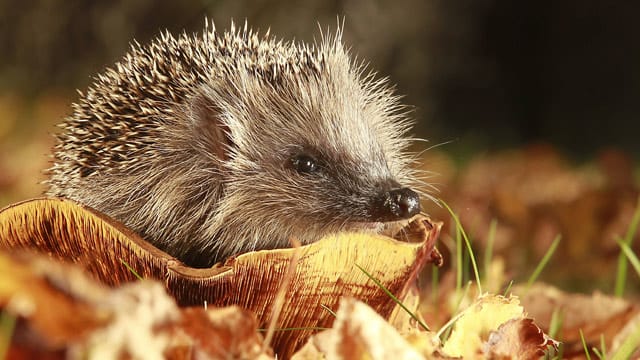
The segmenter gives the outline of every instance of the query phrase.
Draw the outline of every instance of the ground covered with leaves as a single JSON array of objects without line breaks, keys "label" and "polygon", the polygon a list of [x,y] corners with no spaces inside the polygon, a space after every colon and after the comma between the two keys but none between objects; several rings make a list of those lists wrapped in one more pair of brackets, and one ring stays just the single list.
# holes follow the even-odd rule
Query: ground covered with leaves
[{"label": "ground covered with leaves", "polygon": [[[381,318],[365,304],[352,299],[341,302],[332,327],[316,334],[297,356],[302,359],[335,358],[441,358],[452,357],[477,358],[597,358],[620,359],[640,356],[639,263],[640,182],[637,165],[628,155],[614,149],[602,150],[596,158],[580,163],[572,162],[551,146],[539,144],[520,149],[488,153],[461,160],[446,152],[446,146],[423,153],[422,168],[433,175],[428,179],[439,191],[431,194],[443,202],[423,204],[429,216],[444,223],[438,247],[445,260],[441,268],[427,266],[420,275],[417,287],[401,301],[413,316],[401,309],[389,319]],[[150,332],[148,340],[127,335],[131,341],[159,341],[173,350],[157,355],[188,358],[199,352],[215,359],[231,353],[241,356],[273,358],[255,316],[238,308],[186,310],[176,306],[159,287],[144,282],[111,292],[94,283],[86,286],[99,297],[55,281],[57,274],[42,275],[43,261],[3,255],[0,264],[0,304],[4,310],[35,311],[10,295],[17,291],[35,299],[42,297],[53,311],[38,313],[46,319],[67,319],[62,328],[48,329],[49,321],[30,323],[43,334],[58,334],[39,341],[55,355],[66,348],[83,355],[102,349],[107,340],[124,341],[113,334],[134,324]],[[67,99],[49,94],[32,105],[14,97],[0,97],[0,207],[40,195],[43,169],[47,167],[52,127],[67,110]],[[5,315],[0,320],[0,351],[4,351],[27,317],[21,320]],[[143,358],[156,354],[134,347],[128,355]],[[26,118],[40,125],[32,132],[22,122]],[[77,270],[61,270],[65,279]],[[218,339],[215,345],[201,339]],[[82,335],[86,342],[75,341]]]}]

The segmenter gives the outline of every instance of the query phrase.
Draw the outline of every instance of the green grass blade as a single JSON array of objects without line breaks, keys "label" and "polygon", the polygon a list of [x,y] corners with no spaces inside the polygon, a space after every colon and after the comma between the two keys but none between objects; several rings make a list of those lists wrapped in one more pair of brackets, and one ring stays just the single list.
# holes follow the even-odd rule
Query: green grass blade
[{"label": "green grass blade", "polygon": [[605,358],[605,356],[603,352],[601,352],[598,348],[594,347],[592,347],[592,350],[600,360],[604,360]]},{"label": "green grass blade", "polygon": [[604,336],[602,333],[600,336],[600,346],[601,348],[599,349],[595,347],[592,348],[592,351],[598,356],[600,360],[605,360],[606,358],[606,345],[605,341]]},{"label": "green grass blade", "polygon": [[591,360],[590,354],[582,329],[579,329],[579,332],[585,355],[585,356],[587,360]]},{"label": "green grass blade", "polygon": [[460,230],[457,226],[455,230],[456,237],[455,235],[456,245],[456,290],[457,292],[462,290],[463,274],[463,254],[462,239]]},{"label": "green grass blade", "polygon": [[0,312],[0,359],[6,359],[15,327],[16,321],[15,317],[5,311]]},{"label": "green grass blade", "polygon": [[526,292],[537,279],[548,262],[553,255],[557,248],[561,239],[561,235],[559,233],[555,238],[551,245],[541,260],[536,267],[534,271],[528,280],[526,286],[525,290]]},{"label": "green grass blade", "polygon": [[355,264],[361,271],[381,289],[398,305],[418,323],[424,330],[430,331],[429,327],[423,322],[409,309],[393,294],[385,287],[384,287],[382,283],[363,268],[359,264]]},{"label": "green grass blade", "polygon": [[507,297],[513,285],[514,281],[512,280],[511,280],[508,285],[504,291],[503,296],[506,297]]},{"label": "green grass blade", "polygon": [[632,333],[629,334],[624,340],[614,355],[613,354],[612,360],[623,360],[630,359],[631,356],[640,345],[640,326],[637,326]]},{"label": "green grass blade", "polygon": [[[556,339],[562,327],[563,319],[563,314],[561,310],[557,308],[555,308],[551,316],[548,333],[549,337]],[[563,354],[564,348],[561,340],[558,348],[554,351],[552,359],[563,359]],[[550,348],[546,353],[551,354]]]},{"label": "green grass blade", "polygon": [[460,221],[458,217],[449,206],[447,203],[440,199],[439,201],[447,210],[456,223],[456,226],[460,231],[465,241],[468,252],[471,260],[478,289],[478,293],[482,295],[482,290],[480,278],[478,268],[474,254],[468,237],[462,226]]},{"label": "green grass blade", "polygon": [[563,318],[563,314],[561,310],[557,308],[556,307],[552,313],[549,326],[549,331],[548,335],[552,338],[557,338],[555,337],[559,334],[561,327],[562,329]]},{"label": "green grass blade", "polygon": [[[621,253],[618,258],[616,273],[614,289],[614,296],[619,297],[623,297],[626,283],[627,271],[628,267],[627,256],[624,255],[624,253]],[[622,239],[618,238],[616,240],[620,244],[624,243]]]},{"label": "green grass blade", "polygon": [[619,246],[620,246],[622,251],[628,260],[631,264],[638,275],[640,276],[640,261],[631,248],[626,244],[620,241],[618,241]]},{"label": "green grass blade", "polygon": [[[626,278],[628,265],[627,261],[627,257],[622,252],[618,258],[616,277],[614,291],[615,296],[619,297],[623,297],[626,284]],[[640,220],[640,197],[638,200],[638,204],[634,213],[628,229],[622,242],[629,247],[631,247],[634,236],[636,234]]]},{"label": "green grass blade", "polygon": [[453,329],[453,326],[457,320],[463,316],[463,312],[461,312],[454,316],[445,324],[443,326],[436,334],[436,337],[440,339],[440,342],[444,344],[449,338]]},{"label": "green grass blade", "polygon": [[121,259],[120,258],[120,262],[132,273],[140,280],[144,280],[143,279],[125,260]]},{"label": "green grass blade", "polygon": [[441,342],[444,343],[449,337],[453,328],[454,323],[462,316],[463,312],[460,312],[459,310],[463,300],[466,298],[471,283],[469,282],[465,288],[464,292],[460,296],[457,300],[457,303],[454,311],[452,312],[457,315],[455,315],[436,333],[436,337],[440,338]]},{"label": "green grass blade", "polygon": [[323,304],[319,305],[325,310],[335,317],[337,317],[336,313],[331,309],[327,306]]},{"label": "green grass blade", "polygon": [[462,262],[462,272],[463,282],[467,284],[470,280],[470,257],[468,252],[467,251],[463,251]]}]

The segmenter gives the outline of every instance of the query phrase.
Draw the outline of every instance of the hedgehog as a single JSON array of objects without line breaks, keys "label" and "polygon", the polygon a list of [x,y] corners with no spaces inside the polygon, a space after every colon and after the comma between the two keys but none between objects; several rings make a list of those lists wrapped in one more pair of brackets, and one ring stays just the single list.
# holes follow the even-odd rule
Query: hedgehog
[{"label": "hedgehog", "polygon": [[93,208],[125,224],[155,246],[192,267],[206,267],[248,251],[289,247],[293,238],[306,245],[330,234],[349,231],[378,233],[421,212],[417,171],[410,165],[416,158],[408,149],[413,139],[408,135],[413,122],[386,77],[381,79],[364,63],[353,60],[342,42],[342,27],[312,44],[278,41],[267,32],[262,35],[245,25],[220,33],[206,20],[202,34],[186,34],[174,37],[167,30],[145,47],[134,41],[128,53],[120,61],[97,76],[61,125],[48,174],[46,196],[68,198]]}]

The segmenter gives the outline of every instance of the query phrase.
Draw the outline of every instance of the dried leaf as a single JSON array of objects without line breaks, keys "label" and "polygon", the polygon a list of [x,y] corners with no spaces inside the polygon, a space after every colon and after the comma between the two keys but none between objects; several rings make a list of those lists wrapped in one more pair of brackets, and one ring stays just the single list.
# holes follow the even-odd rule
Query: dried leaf
[{"label": "dried leaf", "polygon": [[[95,310],[89,303],[98,301],[106,295],[105,290],[89,281],[78,271],[67,271],[41,258],[31,259],[24,256],[11,257],[0,252],[0,307],[11,316],[20,319],[28,319],[30,329],[27,333],[32,335],[17,337],[31,341],[36,338],[36,348],[56,349],[67,343],[81,340],[97,328],[106,324],[111,318],[112,313]],[[29,265],[23,264],[28,259]]]},{"label": "dried leaf", "polygon": [[584,353],[580,332],[582,332],[588,347],[600,347],[601,335],[605,338],[608,350],[613,347],[611,342],[640,312],[636,305],[624,299],[595,292],[591,295],[567,293],[552,286],[541,283],[535,283],[525,294],[521,288],[515,287],[514,293],[523,293],[522,302],[531,316],[535,318],[542,327],[548,327],[551,320],[552,312],[557,311],[562,315],[562,326],[557,336],[562,339],[564,346],[564,354],[579,354]]},{"label": "dried leaf", "polygon": [[12,335],[8,358],[85,358],[90,355],[98,355],[104,359],[182,359],[189,358],[226,359],[232,354],[236,358],[271,358],[261,352],[261,338],[257,331],[257,322],[253,314],[236,307],[216,309],[191,308],[179,309],[160,283],[155,281],[145,281],[129,284],[116,289],[110,289],[95,283],[74,266],[65,265],[32,255],[8,255],[0,252],[0,269],[2,276],[0,291],[0,311],[5,315],[18,319],[18,325]]},{"label": "dried leaf", "polygon": [[120,223],[92,209],[64,199],[35,199],[11,205],[0,210],[0,249],[13,250],[21,249],[48,254],[60,260],[79,264],[103,283],[110,285],[116,285],[138,279],[122,262],[126,262],[144,278],[164,279],[167,263],[174,259],[145,241]]},{"label": "dried leaf", "polygon": [[[148,243],[119,223],[96,211],[67,200],[55,199],[36,199],[11,206],[0,211],[0,249],[25,249],[48,254],[56,258],[77,263],[102,282],[113,285],[136,280],[136,276],[122,264],[123,260],[144,278],[161,280],[181,306],[208,304],[214,306],[238,305],[257,314],[261,328],[269,323],[273,300],[295,249],[282,249],[247,253],[207,269],[197,269],[188,267]],[[381,316],[388,318],[396,304],[355,265],[359,265],[381,282],[383,286],[397,296],[402,297],[426,263],[440,263],[442,258],[434,247],[441,225],[419,216],[401,232],[408,242],[401,242],[385,236],[360,234],[345,234],[330,237],[300,248],[300,261],[297,266],[277,325],[278,329],[301,328],[301,330],[276,332],[272,346],[278,354],[285,357],[289,355],[320,327],[330,327],[334,318],[323,306],[336,310],[340,297],[349,296],[364,300]]]},{"label": "dried leaf", "polygon": [[[481,359],[493,354],[499,358],[526,359],[522,354],[544,350],[548,344],[554,343],[540,329],[527,319],[523,309],[516,297],[507,298],[494,295],[484,295],[476,300],[473,304],[462,312],[455,324],[451,335],[443,347],[443,352],[448,355],[456,357],[460,356],[466,359]],[[514,323],[508,325],[509,321]]]},{"label": "dried leaf", "polygon": [[559,343],[547,336],[539,327],[534,324],[533,319],[528,318],[510,319],[500,326],[497,330],[490,333],[488,340],[484,343],[483,350],[483,357],[490,359],[530,359],[539,358],[544,355],[545,350],[550,346],[557,348]]},{"label": "dried leaf", "polygon": [[[416,350],[389,324],[369,307],[363,303],[351,298],[343,298],[337,313],[337,317],[333,328],[314,335],[306,349],[292,359],[306,359],[323,358],[339,360],[363,359],[384,360],[393,358],[402,359],[425,359],[425,357]],[[424,337],[434,334],[424,332]]]}]

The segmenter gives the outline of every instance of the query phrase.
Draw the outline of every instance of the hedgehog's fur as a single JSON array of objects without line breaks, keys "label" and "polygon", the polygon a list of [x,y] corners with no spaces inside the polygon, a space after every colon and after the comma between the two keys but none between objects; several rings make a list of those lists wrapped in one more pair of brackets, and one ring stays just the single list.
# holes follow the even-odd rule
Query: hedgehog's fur
[{"label": "hedgehog's fur", "polygon": [[[160,248],[194,266],[209,265],[228,256],[254,249],[285,247],[292,237],[306,243],[340,230],[380,228],[380,224],[368,224],[369,200],[386,182],[411,186],[416,178],[408,166],[409,157],[403,153],[410,141],[403,136],[410,126],[402,106],[385,80],[376,80],[374,74],[364,74],[362,65],[352,63],[341,43],[341,30],[334,37],[325,36],[318,46],[277,42],[267,34],[261,37],[246,27],[237,31],[232,24],[231,31],[221,34],[206,27],[203,35],[182,35],[176,38],[166,32],[148,46],[135,45],[121,61],[101,75],[73,107],[73,112],[65,121],[54,152],[47,195],[67,197],[93,207],[123,222]],[[317,174],[299,174],[289,167],[291,156],[300,152],[309,153],[318,158],[322,171]]]}]

